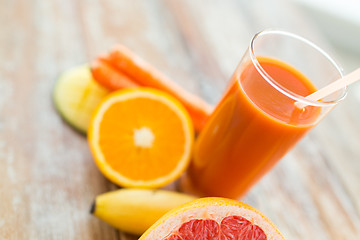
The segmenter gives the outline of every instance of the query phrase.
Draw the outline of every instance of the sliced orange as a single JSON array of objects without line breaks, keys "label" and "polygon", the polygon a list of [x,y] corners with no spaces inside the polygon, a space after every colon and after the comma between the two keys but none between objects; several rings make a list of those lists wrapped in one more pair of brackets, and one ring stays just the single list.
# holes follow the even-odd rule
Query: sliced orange
[{"label": "sliced orange", "polygon": [[202,198],[192,201],[172,210],[167,213],[149,228],[138,240],[151,240],[155,239],[162,240],[188,240],[192,239],[207,240],[228,240],[232,239],[237,240],[283,240],[285,239],[272,222],[260,212],[256,209],[248,205],[235,200],[214,197],[210,198]]},{"label": "sliced orange", "polygon": [[88,132],[88,141],[96,163],[102,173],[111,181],[121,186],[126,187],[154,188],[163,186],[178,178],[188,165],[190,159],[194,135],[192,123],[188,113],[178,100],[164,92],[148,88],[135,88],[117,91],[109,95],[100,103],[91,120]]}]

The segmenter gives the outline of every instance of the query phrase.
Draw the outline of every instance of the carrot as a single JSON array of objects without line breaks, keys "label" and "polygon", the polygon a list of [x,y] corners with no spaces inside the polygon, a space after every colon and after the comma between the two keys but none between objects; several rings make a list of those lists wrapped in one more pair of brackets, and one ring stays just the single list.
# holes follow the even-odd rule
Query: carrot
[{"label": "carrot", "polygon": [[194,127],[198,133],[201,129],[214,108],[198,96],[190,93],[174,82],[158,70],[146,62],[122,45],[118,45],[106,56],[106,60],[115,68],[129,77],[135,82],[140,85],[155,88],[167,92],[179,100],[185,107],[188,111],[193,121]]},{"label": "carrot", "polygon": [[116,90],[129,87],[136,87],[139,85],[134,82],[127,76],[121,72],[118,71],[111,66],[104,57],[100,57],[94,61],[91,65],[91,71],[94,78],[97,82],[106,88],[110,90]]}]

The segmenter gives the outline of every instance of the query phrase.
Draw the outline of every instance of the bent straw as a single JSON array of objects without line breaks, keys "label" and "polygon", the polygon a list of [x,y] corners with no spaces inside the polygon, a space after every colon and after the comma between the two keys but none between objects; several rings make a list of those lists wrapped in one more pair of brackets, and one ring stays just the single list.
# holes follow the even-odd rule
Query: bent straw
[{"label": "bent straw", "polygon": [[[311,94],[306,97],[305,98],[312,101],[317,101],[341,89],[359,80],[360,80],[360,67],[352,72],[337,80],[330,84]],[[298,102],[295,102],[295,106],[301,109],[308,105],[307,104]]]}]

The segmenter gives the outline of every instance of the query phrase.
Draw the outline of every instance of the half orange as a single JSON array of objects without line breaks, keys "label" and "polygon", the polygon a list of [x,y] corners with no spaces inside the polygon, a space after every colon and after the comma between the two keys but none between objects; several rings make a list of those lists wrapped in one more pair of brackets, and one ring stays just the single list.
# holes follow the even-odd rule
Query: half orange
[{"label": "half orange", "polygon": [[138,240],[151,240],[155,239],[162,240],[191,240],[193,239],[206,240],[284,240],[284,238],[271,221],[260,212],[254,208],[238,201],[229,199],[212,197],[213,198],[202,198],[192,201],[172,210],[167,213],[149,228]]},{"label": "half orange", "polygon": [[163,186],[178,178],[188,165],[190,159],[194,135],[192,123],[188,113],[178,100],[164,92],[148,88],[135,88],[117,91],[109,95],[100,103],[91,120],[88,132],[88,142],[96,163],[102,173],[111,181],[121,186],[126,187],[154,188]]}]

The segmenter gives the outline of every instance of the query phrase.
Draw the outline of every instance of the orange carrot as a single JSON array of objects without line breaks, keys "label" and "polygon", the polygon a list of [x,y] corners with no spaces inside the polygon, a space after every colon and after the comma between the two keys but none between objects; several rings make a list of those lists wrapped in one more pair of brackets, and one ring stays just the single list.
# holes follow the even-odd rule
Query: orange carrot
[{"label": "orange carrot", "polygon": [[94,78],[98,83],[107,88],[110,90],[116,90],[129,87],[137,87],[138,85],[129,78],[129,77],[113,68],[110,64],[108,64],[106,59],[102,57],[100,57],[94,61],[91,65],[91,71]]},{"label": "orange carrot", "polygon": [[106,58],[109,64],[111,64],[114,68],[130,77],[133,81],[140,85],[155,88],[167,92],[179,100],[185,107],[188,111],[193,121],[194,127],[198,133],[201,129],[214,108],[198,96],[190,93],[174,82],[158,70],[146,62],[122,45],[118,45],[115,49],[113,49]]}]

